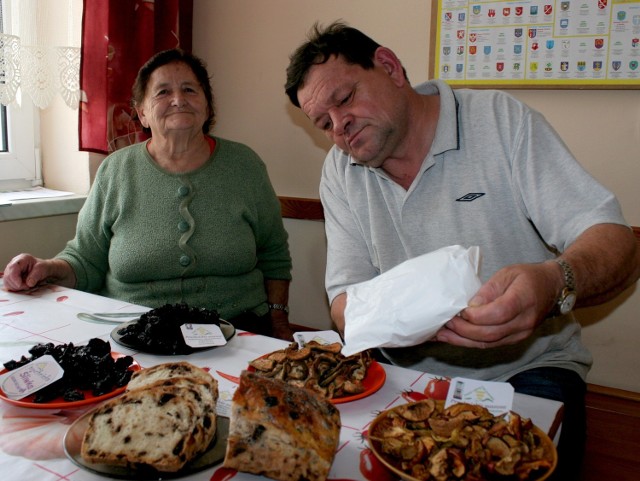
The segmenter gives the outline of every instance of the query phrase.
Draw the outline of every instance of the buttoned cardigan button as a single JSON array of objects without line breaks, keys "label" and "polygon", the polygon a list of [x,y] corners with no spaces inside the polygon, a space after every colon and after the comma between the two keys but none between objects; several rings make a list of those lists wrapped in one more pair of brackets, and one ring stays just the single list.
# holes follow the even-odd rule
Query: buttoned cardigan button
[{"label": "buttoned cardigan button", "polygon": [[180,257],[179,261],[181,265],[186,267],[187,266],[190,264],[191,260],[189,256],[185,255],[184,255]]},{"label": "buttoned cardigan button", "polygon": [[189,230],[189,223],[186,221],[180,221],[178,225],[178,230],[181,232],[185,232]]},{"label": "buttoned cardigan button", "polygon": [[178,194],[183,197],[188,195],[189,193],[189,187],[182,185],[184,186],[180,186],[178,190]]}]

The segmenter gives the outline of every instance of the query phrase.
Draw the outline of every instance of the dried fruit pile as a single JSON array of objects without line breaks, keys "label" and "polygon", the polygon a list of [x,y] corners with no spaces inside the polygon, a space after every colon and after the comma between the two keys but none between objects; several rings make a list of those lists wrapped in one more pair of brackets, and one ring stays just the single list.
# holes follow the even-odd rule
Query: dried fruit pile
[{"label": "dried fruit pile", "polygon": [[369,440],[373,448],[387,463],[418,480],[450,481],[509,480],[523,480],[535,479],[553,467],[555,456],[554,447],[530,421],[512,412],[507,420],[505,416],[494,416],[482,406],[463,403],[455,404],[444,410],[442,402],[429,399],[399,406],[384,413],[374,421],[369,431]]},{"label": "dried fruit pile", "polygon": [[129,323],[117,331],[124,343],[151,352],[170,355],[192,353],[194,349],[186,344],[180,329],[182,325],[187,323],[200,324],[211,324],[220,325],[220,319],[217,311],[203,308],[190,307],[184,303],[172,305],[168,304],[149,311],[141,316],[139,320]]},{"label": "dried fruit pile", "polygon": [[66,402],[79,401],[85,399],[84,391],[90,391],[95,396],[103,395],[125,385],[129,382],[132,372],[128,369],[133,362],[133,357],[125,356],[114,359],[111,354],[111,347],[109,342],[94,337],[84,346],[76,346],[72,343],[56,345],[52,343],[38,344],[29,350],[30,357],[22,356],[20,360],[12,360],[3,364],[9,372],[45,355],[51,355],[64,370],[63,378],[35,392],[33,403],[45,403],[61,397]]},{"label": "dried fruit pile", "polygon": [[343,397],[361,393],[365,389],[362,383],[372,360],[368,351],[346,357],[340,353],[342,347],[341,343],[321,344],[311,340],[302,349],[295,343],[291,343],[287,348],[279,350],[250,362],[251,366],[261,375],[283,380],[292,385],[313,390],[328,399]]}]

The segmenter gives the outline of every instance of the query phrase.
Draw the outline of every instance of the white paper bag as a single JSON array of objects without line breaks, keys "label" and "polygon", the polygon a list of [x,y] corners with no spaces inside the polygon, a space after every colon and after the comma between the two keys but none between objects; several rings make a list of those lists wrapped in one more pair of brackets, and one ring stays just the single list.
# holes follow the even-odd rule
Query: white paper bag
[{"label": "white paper bag", "polygon": [[468,302],[482,285],[478,275],[480,257],[479,246],[465,248],[454,244],[406,261],[381,275],[368,281],[347,287],[347,303],[345,311],[345,344],[341,354],[348,356],[373,347],[400,347],[417,345],[431,338],[443,325],[467,306]]}]

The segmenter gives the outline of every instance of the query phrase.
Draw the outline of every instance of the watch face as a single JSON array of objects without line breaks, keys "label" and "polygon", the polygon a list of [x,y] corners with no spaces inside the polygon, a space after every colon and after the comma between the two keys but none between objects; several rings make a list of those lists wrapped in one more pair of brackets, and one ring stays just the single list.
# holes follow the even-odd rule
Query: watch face
[{"label": "watch face", "polygon": [[569,313],[573,308],[575,304],[576,300],[576,294],[573,292],[568,292],[561,301],[560,306],[560,311],[562,315]]}]

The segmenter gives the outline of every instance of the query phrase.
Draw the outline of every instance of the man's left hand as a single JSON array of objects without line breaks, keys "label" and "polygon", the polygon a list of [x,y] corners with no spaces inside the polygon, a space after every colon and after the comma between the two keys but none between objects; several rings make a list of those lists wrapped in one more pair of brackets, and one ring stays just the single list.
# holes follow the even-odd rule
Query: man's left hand
[{"label": "man's left hand", "polygon": [[526,339],[545,318],[552,309],[564,282],[561,270],[553,261],[537,264],[521,264],[505,267],[499,271],[481,287],[465,309],[446,324],[435,336],[435,340],[466,347],[487,348],[513,344]]}]

